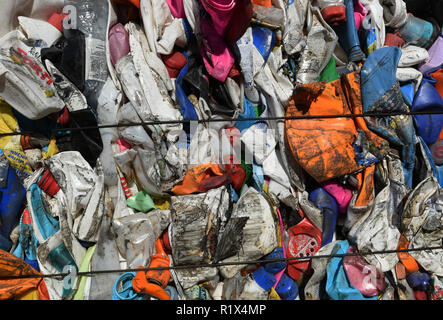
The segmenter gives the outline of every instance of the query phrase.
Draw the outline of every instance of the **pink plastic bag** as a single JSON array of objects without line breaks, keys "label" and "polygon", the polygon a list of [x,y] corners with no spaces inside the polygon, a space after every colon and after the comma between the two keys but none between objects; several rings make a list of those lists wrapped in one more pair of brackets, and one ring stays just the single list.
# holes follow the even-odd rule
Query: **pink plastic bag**
[{"label": "pink plastic bag", "polygon": [[225,81],[235,61],[232,53],[229,49],[222,37],[215,33],[213,25],[207,19],[203,19],[201,23],[201,28],[204,40],[201,49],[201,54],[207,71],[212,77],[222,82]]},{"label": "pink plastic bag", "polygon": [[229,23],[232,16],[234,12],[234,8],[236,4],[236,0],[201,0],[201,3],[206,11],[211,17],[214,27],[215,32],[220,36],[223,36],[226,28]]},{"label": "pink plastic bag", "polygon": [[110,56],[112,64],[115,65],[119,59],[125,56],[130,52],[129,37],[128,33],[122,24],[118,23],[112,27],[109,33],[109,40]]},{"label": "pink plastic bag", "polygon": [[184,9],[183,0],[166,0],[167,3],[170,9],[171,13],[174,18],[186,18],[185,10]]},{"label": "pink plastic bag", "polygon": [[346,213],[349,204],[353,195],[351,190],[331,181],[327,181],[329,182],[322,183],[322,187],[332,196],[334,197],[337,203],[339,211],[339,213]]},{"label": "pink plastic bag", "polygon": [[354,0],[354,14],[356,26],[357,30],[359,30],[361,26],[363,21],[367,15],[367,11],[365,7],[361,4],[359,0]]}]

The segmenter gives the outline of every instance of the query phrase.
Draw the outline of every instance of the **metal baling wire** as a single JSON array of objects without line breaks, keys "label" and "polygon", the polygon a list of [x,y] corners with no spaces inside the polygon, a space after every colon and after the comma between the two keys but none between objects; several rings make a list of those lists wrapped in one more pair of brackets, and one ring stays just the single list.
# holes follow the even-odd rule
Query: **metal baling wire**
[{"label": "metal baling wire", "polygon": [[[413,248],[394,250],[387,250],[371,252],[360,252],[340,254],[318,255],[307,257],[297,257],[277,259],[257,260],[247,261],[225,262],[209,264],[189,265],[178,266],[160,267],[151,268],[147,267],[141,267],[129,269],[122,269],[100,270],[80,272],[76,273],[77,276],[85,276],[97,274],[112,273],[137,272],[140,271],[161,270],[180,269],[205,268],[210,267],[217,267],[231,265],[242,265],[281,262],[286,262],[296,260],[307,261],[305,260],[318,259],[352,256],[361,256],[383,254],[409,252],[439,250],[443,249],[443,245],[441,246],[433,247]],[[63,277],[68,275],[71,273],[59,273],[57,274],[38,274],[30,275],[8,276],[0,276],[0,280],[7,280],[27,278]]]},{"label": "metal baling wire", "polygon": [[[164,121],[156,120],[145,122],[118,124],[102,125],[81,127],[69,128],[56,128],[49,130],[52,132],[69,131],[88,130],[108,128],[123,127],[157,125],[168,124],[181,124],[191,122],[205,123],[206,122],[226,122],[249,121],[267,121],[290,120],[306,120],[317,119],[340,118],[376,117],[384,117],[405,115],[406,116],[431,115],[436,115],[443,114],[443,111],[428,111],[426,112],[382,112],[372,113],[350,114],[328,115],[310,115],[283,117],[260,117],[248,118],[210,119],[188,120],[172,120]],[[31,135],[36,132],[29,132],[25,131],[23,132],[14,132],[0,133],[0,137],[15,135]]]}]

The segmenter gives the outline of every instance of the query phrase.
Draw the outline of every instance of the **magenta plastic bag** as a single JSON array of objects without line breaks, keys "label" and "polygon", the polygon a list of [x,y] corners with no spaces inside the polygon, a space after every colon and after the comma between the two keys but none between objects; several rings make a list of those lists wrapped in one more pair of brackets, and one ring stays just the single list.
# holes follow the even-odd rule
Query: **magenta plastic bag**
[{"label": "magenta plastic bag", "polygon": [[201,28],[204,39],[201,49],[201,53],[206,69],[211,76],[219,81],[224,82],[226,79],[234,63],[234,56],[221,36],[217,35],[213,26],[208,19],[202,19]]},{"label": "magenta plastic bag", "polygon": [[166,0],[167,3],[174,18],[186,18],[185,10],[184,9],[183,0]]},{"label": "magenta plastic bag", "polygon": [[226,28],[227,27],[234,12],[234,8],[236,4],[236,0],[200,0],[202,5],[211,17],[215,31],[219,36],[223,36]]},{"label": "magenta plastic bag", "polygon": [[110,56],[112,64],[115,65],[119,59],[127,55],[130,51],[129,38],[129,34],[121,23],[118,23],[111,28],[109,34],[109,38]]}]

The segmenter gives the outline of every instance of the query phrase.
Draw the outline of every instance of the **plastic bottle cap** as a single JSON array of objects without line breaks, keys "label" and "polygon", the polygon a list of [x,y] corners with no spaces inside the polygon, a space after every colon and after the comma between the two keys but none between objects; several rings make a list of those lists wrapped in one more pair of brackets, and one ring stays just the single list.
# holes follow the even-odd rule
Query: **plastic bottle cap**
[{"label": "plastic bottle cap", "polygon": [[171,78],[177,78],[178,75],[181,69],[185,66],[187,61],[185,56],[181,53],[177,51],[176,51],[172,53],[171,54],[162,56],[162,59],[166,67]]},{"label": "plastic bottle cap", "polygon": [[342,6],[329,6],[322,10],[321,13],[325,21],[332,24],[337,24],[342,21],[346,21],[346,7]]}]

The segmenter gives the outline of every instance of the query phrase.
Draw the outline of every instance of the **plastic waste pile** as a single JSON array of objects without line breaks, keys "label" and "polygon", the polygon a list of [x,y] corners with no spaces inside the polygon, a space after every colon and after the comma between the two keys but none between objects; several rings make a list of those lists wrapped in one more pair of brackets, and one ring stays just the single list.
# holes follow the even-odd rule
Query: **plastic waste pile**
[{"label": "plastic waste pile", "polygon": [[0,7],[0,299],[52,300],[443,300],[443,0],[5,0]]}]

